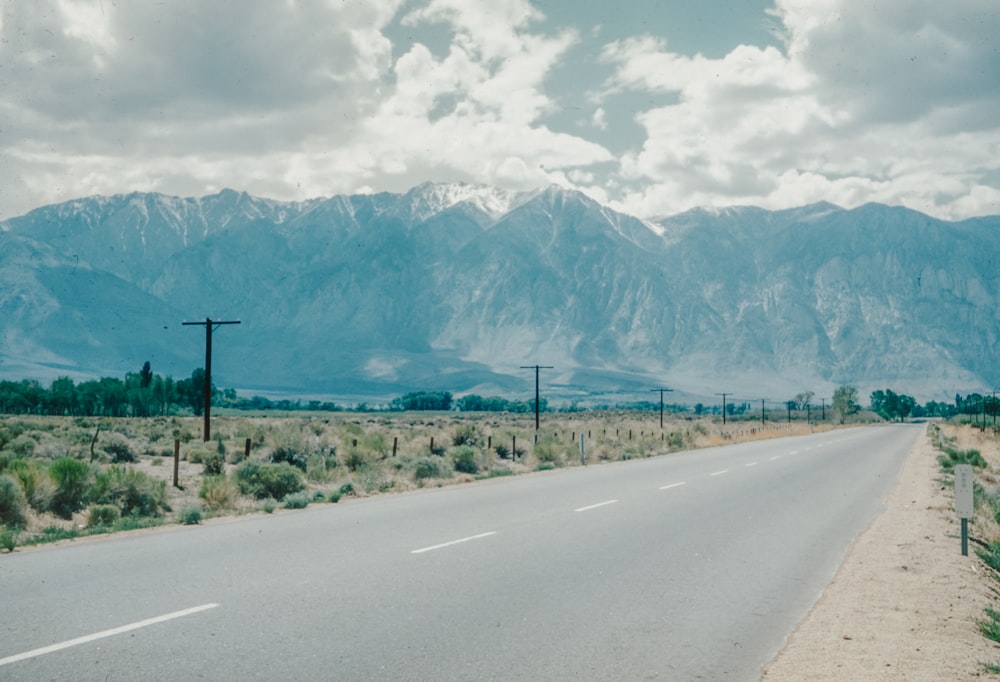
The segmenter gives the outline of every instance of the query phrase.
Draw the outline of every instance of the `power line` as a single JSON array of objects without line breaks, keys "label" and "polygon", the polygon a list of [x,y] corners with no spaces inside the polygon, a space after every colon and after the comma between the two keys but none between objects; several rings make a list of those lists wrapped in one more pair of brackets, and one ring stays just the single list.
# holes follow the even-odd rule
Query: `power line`
[{"label": "power line", "polygon": [[211,395],[211,370],[212,348],[212,334],[215,328],[222,325],[240,324],[240,321],[214,321],[210,318],[206,318],[204,322],[182,322],[182,325],[203,325],[206,329],[206,349],[205,372],[204,401],[204,416],[203,439],[206,442],[210,440],[210,417]]}]

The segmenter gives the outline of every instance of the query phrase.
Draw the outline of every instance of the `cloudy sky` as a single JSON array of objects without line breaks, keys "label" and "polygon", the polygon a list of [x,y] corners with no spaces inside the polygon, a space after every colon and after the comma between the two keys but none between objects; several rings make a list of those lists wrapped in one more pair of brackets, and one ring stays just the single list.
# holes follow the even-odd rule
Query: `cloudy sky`
[{"label": "cloudy sky", "polygon": [[86,195],[149,191],[199,197],[229,187],[267,198],[292,199],[371,191],[403,191],[424,181],[468,181],[525,190],[554,183],[577,189],[644,218],[676,213],[694,206],[757,205],[776,209],[824,200],[850,207],[869,201],[900,204],[949,219],[1000,212],[1000,3],[994,0],[681,0],[174,0],[4,0],[0,6],[0,219],[40,206]]}]

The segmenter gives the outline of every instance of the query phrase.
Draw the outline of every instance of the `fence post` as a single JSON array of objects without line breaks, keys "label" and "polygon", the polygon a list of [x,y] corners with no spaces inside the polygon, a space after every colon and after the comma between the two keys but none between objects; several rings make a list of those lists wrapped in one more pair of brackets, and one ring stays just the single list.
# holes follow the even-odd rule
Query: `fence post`
[{"label": "fence post", "polygon": [[179,460],[180,440],[175,438],[174,445],[174,456],[173,479],[173,484],[175,488],[179,488],[179,482],[178,478],[179,472]]},{"label": "fence post", "polygon": [[251,451],[251,438],[246,438],[245,443],[245,459],[249,459]]},{"label": "fence post", "polygon": [[393,443],[392,457],[396,457],[397,454],[398,436],[394,436]]}]

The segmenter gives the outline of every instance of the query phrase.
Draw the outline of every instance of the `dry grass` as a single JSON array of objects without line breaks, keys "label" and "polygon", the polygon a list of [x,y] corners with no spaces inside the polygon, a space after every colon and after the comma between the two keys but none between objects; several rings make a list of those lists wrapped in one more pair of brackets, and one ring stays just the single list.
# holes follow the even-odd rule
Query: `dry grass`
[{"label": "dry grass", "polygon": [[[832,426],[810,426],[796,422],[740,422],[725,424],[709,418],[670,418],[660,431],[659,414],[610,411],[544,415],[540,431],[535,432],[533,415],[404,412],[400,413],[337,413],[302,416],[222,416],[212,419],[212,441],[202,442],[202,419],[191,417],[162,417],[135,419],[33,417],[0,417],[0,427],[19,433],[0,455],[32,458],[41,466],[66,455],[108,467],[114,454],[126,447],[136,461],[129,466],[167,484],[170,509],[165,521],[176,522],[181,510],[200,504],[207,516],[243,514],[261,510],[262,502],[239,494],[231,475],[243,458],[248,438],[253,460],[268,461],[274,456],[300,462],[310,501],[346,489],[347,495],[368,496],[431,486],[451,485],[491,477],[580,464],[579,438],[585,434],[587,464],[663,455],[680,450],[806,433]],[[30,512],[26,533],[37,534],[44,528],[77,528],[86,525],[85,509],[68,521],[47,513]],[[477,474],[455,472],[449,453],[460,441],[474,450]],[[225,479],[206,482],[206,462],[221,458]],[[498,456],[497,445],[514,448],[523,453],[515,460]],[[173,486],[175,439],[179,444],[178,488]],[[435,462],[439,475],[426,478],[427,458]]]}]

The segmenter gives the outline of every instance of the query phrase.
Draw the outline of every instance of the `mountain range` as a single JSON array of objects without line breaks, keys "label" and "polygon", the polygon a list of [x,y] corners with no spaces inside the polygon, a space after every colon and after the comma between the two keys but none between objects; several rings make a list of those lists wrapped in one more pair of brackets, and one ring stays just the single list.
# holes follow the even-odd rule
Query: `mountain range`
[{"label": "mountain range", "polygon": [[204,364],[204,327],[183,326],[181,321],[240,320],[212,335],[214,383],[248,392],[381,397],[418,389],[513,395],[534,389],[533,365],[552,366],[541,373],[548,391],[567,396],[671,387],[694,397],[721,393],[782,401],[806,389],[822,396],[844,382],[866,391],[887,387],[926,399],[953,397],[956,392],[991,390],[1000,383],[994,352],[1000,328],[997,310],[1000,216],[945,222],[906,208],[867,204],[850,210],[823,203],[778,212],[749,207],[693,211],[647,221],[620,213],[577,192],[555,187],[525,194],[467,184],[423,184],[404,194],[379,193],[280,203],[229,190],[196,199],[147,193],[85,198],[40,208],[0,223],[0,378],[120,376],[150,361],[154,371],[180,379]]}]

